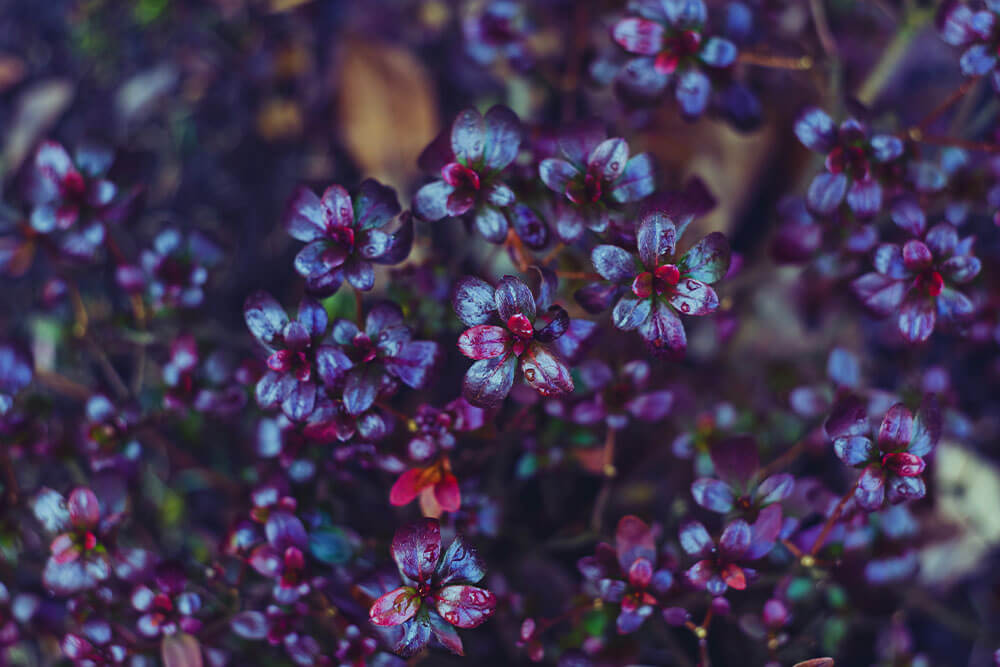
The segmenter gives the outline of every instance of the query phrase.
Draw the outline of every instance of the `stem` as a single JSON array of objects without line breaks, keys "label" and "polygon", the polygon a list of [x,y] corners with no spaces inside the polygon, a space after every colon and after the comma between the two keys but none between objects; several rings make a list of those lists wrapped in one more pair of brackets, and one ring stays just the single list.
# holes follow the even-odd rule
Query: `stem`
[{"label": "stem", "polygon": [[821,532],[810,550],[809,555],[814,556],[819,552],[832,530],[834,525],[839,518],[847,502],[854,494],[855,486],[851,486],[845,494],[841,498],[830,517],[827,520]]},{"label": "stem", "polygon": [[522,242],[513,229],[509,229],[504,245],[511,253],[513,262],[519,271],[524,272],[528,270],[528,264],[525,258],[524,247]]},{"label": "stem", "polygon": [[34,370],[34,378],[40,385],[61,395],[85,402],[91,395],[91,390],[87,387],[64,376],[54,372],[37,369]]},{"label": "stem", "polygon": [[822,48],[825,54],[830,58],[834,59],[838,58],[838,51],[836,42],[828,22],[822,0],[810,0],[810,9],[817,34]]},{"label": "stem", "polygon": [[540,263],[543,265],[547,264],[551,261],[556,258],[559,253],[565,246],[565,244],[561,242],[557,242],[555,246],[543,257]]},{"label": "stem", "polygon": [[971,151],[990,153],[1000,153],[1000,145],[981,142],[969,141],[951,137],[935,136],[925,136],[919,134],[913,139],[921,143],[939,146],[945,146],[956,147]]},{"label": "stem", "polygon": [[908,10],[896,34],[876,64],[862,83],[856,94],[856,98],[866,106],[870,106],[884,87],[909,48],[913,40],[931,18],[933,14],[932,10]]},{"label": "stem", "polygon": [[610,498],[612,482],[617,473],[614,463],[614,458],[616,442],[616,433],[614,429],[608,428],[604,445],[604,460],[603,467],[604,479],[593,509],[591,519],[592,530],[596,533],[600,533],[604,511]]},{"label": "stem", "polygon": [[592,272],[581,272],[555,271],[557,277],[569,280],[602,280],[602,275]]},{"label": "stem", "polygon": [[813,59],[810,55],[806,55],[799,57],[793,57],[747,52],[741,52],[738,57],[738,61],[745,64],[771,68],[799,71],[811,69],[815,64]]},{"label": "stem", "polygon": [[909,132],[912,138],[919,141],[920,139],[913,137],[915,131],[921,134],[925,133],[947,110],[965,96],[975,85],[980,80],[977,78],[969,78],[922,120],[915,128],[911,128]]},{"label": "stem", "polygon": [[773,473],[783,469],[800,455],[806,444],[805,440],[800,440],[774,460],[759,471],[758,476],[759,479],[765,479]]}]

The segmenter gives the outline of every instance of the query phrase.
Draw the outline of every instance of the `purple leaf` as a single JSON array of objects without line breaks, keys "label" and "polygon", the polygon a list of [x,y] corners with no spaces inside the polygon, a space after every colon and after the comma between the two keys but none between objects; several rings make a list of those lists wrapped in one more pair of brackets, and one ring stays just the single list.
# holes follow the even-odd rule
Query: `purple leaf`
[{"label": "purple leaf", "polygon": [[556,158],[547,158],[540,163],[539,168],[539,174],[542,180],[549,189],[561,195],[565,192],[568,184],[578,173],[576,168],[566,161]]},{"label": "purple leaf", "polygon": [[476,360],[489,359],[505,354],[512,339],[510,334],[505,328],[494,325],[480,325],[471,328],[462,333],[458,340],[458,346],[463,355]]},{"label": "purple leaf", "polygon": [[452,125],[451,140],[451,148],[458,161],[468,167],[472,166],[482,158],[485,149],[486,127],[483,117],[475,109],[466,109],[459,113]]},{"label": "purple leaf", "polygon": [[923,457],[930,453],[936,445],[942,435],[942,420],[941,411],[937,401],[933,396],[927,396],[923,401],[914,418],[910,441],[907,451],[918,456]]},{"label": "purple leaf", "polygon": [[866,407],[865,403],[855,396],[848,395],[837,401],[824,425],[825,432],[830,439],[835,439],[843,436],[866,435],[869,430]]},{"label": "purple leaf", "polygon": [[629,17],[619,21],[612,29],[612,39],[628,52],[643,55],[655,55],[662,49],[663,33],[663,26],[659,23],[641,18]]},{"label": "purple leaf", "polygon": [[883,451],[900,450],[908,446],[913,434],[913,415],[903,404],[898,403],[889,408],[882,421],[878,435],[878,444]]},{"label": "purple leaf", "polygon": [[615,327],[622,330],[632,330],[643,324],[649,317],[651,311],[652,303],[649,298],[641,299],[631,294],[626,294],[616,303],[612,315],[612,321]]},{"label": "purple leaf", "polygon": [[616,529],[615,545],[618,562],[624,572],[628,572],[631,566],[639,559],[644,559],[648,562],[656,559],[656,549],[653,535],[648,525],[636,516],[626,515],[620,519]]},{"label": "purple leaf", "polygon": [[789,474],[781,473],[766,478],[757,488],[754,495],[761,506],[765,506],[780,502],[789,496],[794,488],[794,477]]},{"label": "purple leaf", "polygon": [[756,472],[759,466],[759,460],[756,440],[751,436],[735,436],[719,442],[712,446],[709,453],[716,472],[721,478],[731,485],[738,486],[744,486]]},{"label": "purple leaf", "polygon": [[811,183],[807,192],[807,204],[812,211],[820,215],[827,215],[833,212],[843,200],[847,192],[848,182],[846,175],[842,173],[834,174],[824,172],[817,175]]},{"label": "purple leaf", "polygon": [[418,190],[413,200],[413,211],[421,218],[428,221],[437,221],[449,216],[448,202],[455,188],[442,180],[436,180],[425,185]]},{"label": "purple leaf", "polygon": [[894,223],[902,229],[917,237],[922,236],[926,225],[926,218],[924,213],[917,202],[911,198],[901,198],[893,204],[891,211],[891,217]]},{"label": "purple leaf", "polygon": [[534,320],[536,313],[536,306],[534,298],[528,286],[520,280],[510,275],[505,275],[497,285],[494,296],[497,311],[502,321],[507,322],[513,315],[522,314],[530,320]]},{"label": "purple leaf", "polygon": [[872,312],[881,316],[887,316],[899,308],[906,293],[907,287],[906,282],[873,272],[860,276],[851,283],[851,288],[857,296]]},{"label": "purple leaf", "polygon": [[459,319],[468,326],[474,326],[486,323],[496,310],[493,287],[486,282],[476,277],[464,277],[457,282],[452,298],[452,305]]},{"label": "purple leaf", "polygon": [[477,627],[486,621],[494,613],[496,605],[496,597],[492,592],[475,586],[463,585],[451,585],[440,589],[435,596],[435,603],[437,610],[448,623],[457,627],[466,629]]},{"label": "purple leaf", "polygon": [[518,360],[513,354],[494,358],[477,361],[467,371],[463,381],[463,396],[473,405],[485,408],[494,407],[500,404],[510,391],[513,384],[514,376]]},{"label": "purple leaf", "polygon": [[845,436],[839,437],[834,440],[834,449],[835,453],[845,464],[855,467],[866,464],[877,458],[878,453],[877,449],[869,438],[863,436],[856,435],[852,436]]},{"label": "purple leaf", "polygon": [[722,68],[728,67],[735,62],[738,52],[737,47],[729,40],[719,37],[712,37],[707,40],[700,53],[699,56],[702,61],[711,67]]},{"label": "purple leaf", "polygon": [[628,146],[625,140],[621,138],[612,138],[599,143],[588,157],[588,173],[596,173],[606,182],[613,182],[622,174],[629,156]]},{"label": "purple leaf", "polygon": [[369,230],[384,226],[399,214],[401,210],[395,190],[370,178],[361,183],[355,196],[354,210],[355,208],[354,225],[360,230]]},{"label": "purple leaf", "polygon": [[596,271],[605,279],[614,282],[622,282],[631,279],[636,273],[634,262],[631,254],[622,248],[611,245],[598,245],[591,251],[591,259]]},{"label": "purple leaf", "polygon": [[718,297],[713,288],[698,280],[691,278],[682,278],[674,288],[674,293],[670,296],[669,301],[672,306],[685,315],[697,316],[710,314],[716,310],[719,304]]},{"label": "purple leaf", "polygon": [[247,298],[244,307],[244,317],[249,330],[258,341],[267,346],[272,345],[276,336],[282,332],[289,321],[287,314],[277,301],[269,294],[262,291],[258,291]]},{"label": "purple leaf", "polygon": [[683,525],[680,531],[679,536],[681,545],[685,552],[692,556],[698,557],[707,554],[712,548],[714,544],[705,527],[700,522],[692,521]]},{"label": "purple leaf", "polygon": [[671,355],[677,357],[682,356],[686,349],[686,336],[683,325],[677,315],[669,305],[661,301],[657,300],[648,318],[640,325],[638,330],[641,337],[646,341],[648,349],[655,355]]},{"label": "purple leaf", "polygon": [[310,189],[303,187],[298,187],[294,193],[288,204],[284,219],[284,225],[289,234],[296,239],[307,243],[326,237],[326,225],[323,208],[319,198]]},{"label": "purple leaf", "polygon": [[926,341],[933,332],[936,318],[934,301],[914,290],[910,294],[902,306],[897,319],[897,325],[900,332],[906,340],[912,343],[920,343]]},{"label": "purple leaf", "polygon": [[724,234],[720,232],[713,232],[704,238],[683,256],[678,267],[683,277],[689,277],[710,284],[714,283],[723,278],[729,270],[731,260],[729,243]]},{"label": "purple leaf", "polygon": [[622,173],[612,185],[611,198],[618,203],[623,203],[641,200],[652,193],[655,188],[653,160],[646,152],[629,158]]},{"label": "purple leaf", "polygon": [[802,112],[795,123],[794,131],[799,140],[808,148],[816,152],[825,154],[832,148],[836,139],[836,127],[829,115],[821,109],[815,108],[809,108]]},{"label": "purple leaf", "polygon": [[485,166],[494,170],[501,170],[511,163],[517,155],[521,140],[521,124],[516,114],[508,108],[503,106],[493,106],[486,114],[484,119],[485,127],[485,138],[484,161]]},{"label": "purple leaf", "polygon": [[676,98],[680,105],[682,114],[688,118],[694,118],[700,115],[706,108],[711,90],[711,82],[705,74],[697,69],[689,68],[682,73],[677,81],[675,93]]},{"label": "purple leaf", "polygon": [[727,484],[719,480],[710,478],[702,478],[695,481],[691,487],[692,496],[697,504],[713,512],[726,513],[732,509],[734,498],[732,492]]},{"label": "purple leaf", "polygon": [[677,239],[677,233],[673,222],[665,214],[653,211],[646,214],[639,221],[636,233],[636,240],[641,261],[647,269],[652,270],[659,266],[661,257],[673,256]]},{"label": "purple leaf", "polygon": [[573,382],[568,368],[557,356],[544,345],[537,343],[532,343],[523,354],[521,358],[521,368],[526,382],[543,396],[547,396],[564,393],[573,392]]},{"label": "purple leaf", "polygon": [[436,567],[441,553],[440,525],[436,519],[425,518],[414,523],[408,524],[397,529],[392,542],[391,551],[401,575],[414,583],[429,583]]},{"label": "purple leaf", "polygon": [[902,253],[903,262],[907,270],[913,272],[919,272],[931,265],[933,261],[932,255],[928,247],[922,242],[918,240],[910,240],[903,246]]},{"label": "purple leaf", "polygon": [[402,624],[412,618],[421,607],[421,599],[416,590],[410,587],[404,586],[384,594],[375,601],[370,609],[369,615],[372,623],[378,626],[393,626]]},{"label": "purple leaf", "polygon": [[484,577],[486,572],[484,563],[474,548],[467,544],[462,536],[457,536],[446,551],[436,571],[436,580],[439,586],[460,582],[474,584],[478,582]]}]

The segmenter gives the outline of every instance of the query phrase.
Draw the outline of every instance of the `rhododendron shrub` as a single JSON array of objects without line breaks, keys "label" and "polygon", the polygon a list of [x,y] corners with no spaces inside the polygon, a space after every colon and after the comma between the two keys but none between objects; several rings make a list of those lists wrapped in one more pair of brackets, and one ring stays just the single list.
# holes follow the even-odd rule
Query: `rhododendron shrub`
[{"label": "rhododendron shrub", "polygon": [[567,667],[782,665],[1000,665],[1000,448],[1000,2],[992,0],[627,0],[600,2],[489,0],[36,2],[7,0],[0,24],[0,664],[146,667],[491,665],[546,664]]}]

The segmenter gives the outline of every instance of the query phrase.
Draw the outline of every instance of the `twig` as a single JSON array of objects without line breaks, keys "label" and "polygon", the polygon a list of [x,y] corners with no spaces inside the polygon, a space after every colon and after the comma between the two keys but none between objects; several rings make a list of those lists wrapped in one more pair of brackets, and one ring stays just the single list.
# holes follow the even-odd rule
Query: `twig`
[{"label": "twig", "polygon": [[814,556],[819,552],[832,530],[834,525],[839,518],[846,504],[854,494],[856,487],[852,485],[839,501],[833,512],[826,522],[811,549],[809,555]]},{"label": "twig", "polygon": [[936,136],[925,136],[917,132],[911,133],[911,139],[918,142],[933,145],[955,147],[971,151],[989,153],[1000,153],[1000,145],[981,142],[969,141],[952,137]]},{"label": "twig", "polygon": [[604,459],[602,471],[604,479],[593,509],[591,519],[591,525],[593,532],[600,534],[604,510],[609,500],[613,480],[617,473],[614,462],[616,439],[616,431],[608,427],[604,447]]},{"label": "twig", "polygon": [[745,64],[764,67],[799,71],[811,69],[815,64],[813,58],[808,55],[797,57],[780,56],[776,55],[747,52],[741,52],[738,57],[739,62]]},{"label": "twig", "polygon": [[801,440],[795,444],[770,463],[765,466],[759,471],[758,476],[760,479],[764,479],[770,475],[785,468],[790,463],[799,456],[806,444],[806,440]]},{"label": "twig", "polygon": [[812,15],[815,28],[822,48],[825,54],[831,58],[838,58],[838,50],[836,42],[829,25],[822,0],[810,0],[810,8]]},{"label": "twig", "polygon": [[933,14],[933,10],[915,9],[907,12],[895,35],[889,45],[884,51],[880,59],[871,70],[857,91],[856,97],[863,105],[870,106],[887,83],[899,63],[905,55],[915,37],[927,22],[931,20]]},{"label": "twig", "polygon": [[980,80],[977,78],[969,78],[925,117],[915,128],[911,128],[909,132],[912,136],[915,130],[921,134],[926,133],[929,128],[950,108],[967,94],[975,85]]}]

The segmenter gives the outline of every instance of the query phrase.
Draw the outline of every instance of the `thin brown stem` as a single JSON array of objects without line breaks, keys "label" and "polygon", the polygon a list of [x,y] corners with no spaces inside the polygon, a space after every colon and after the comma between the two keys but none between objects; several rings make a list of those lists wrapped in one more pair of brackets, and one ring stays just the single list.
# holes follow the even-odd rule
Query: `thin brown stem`
[{"label": "thin brown stem", "polygon": [[915,128],[911,128],[909,132],[911,138],[920,141],[914,135],[915,131],[922,135],[945,113],[956,103],[964,97],[975,85],[979,79],[977,78],[969,78],[925,117]]},{"label": "thin brown stem", "polygon": [[519,271],[524,272],[528,270],[528,263],[525,257],[525,253],[523,243],[513,229],[509,229],[504,245],[510,252],[513,261]]},{"label": "thin brown stem", "polygon": [[602,275],[592,272],[581,272],[559,271],[555,271],[557,277],[569,280],[602,280]]},{"label": "thin brown stem", "polygon": [[833,512],[827,520],[820,533],[809,552],[809,556],[814,556],[820,551],[847,503],[854,494],[855,488],[853,485],[841,498]]},{"label": "thin brown stem", "polygon": [[770,68],[798,71],[809,70],[815,65],[813,58],[808,55],[798,57],[794,57],[748,52],[741,52],[738,57],[738,61],[744,64]]},{"label": "thin brown stem", "polygon": [[617,474],[617,470],[614,464],[616,441],[616,433],[614,429],[608,428],[605,440],[603,454],[603,465],[602,470],[604,479],[593,509],[591,517],[591,528],[596,533],[600,533],[604,512],[610,497],[613,480]]},{"label": "thin brown stem", "polygon": [[47,389],[64,396],[82,401],[88,400],[92,393],[89,388],[64,376],[54,372],[37,369],[34,370],[34,380]]},{"label": "thin brown stem", "polygon": [[926,136],[918,133],[911,133],[911,138],[920,143],[939,146],[947,146],[960,148],[971,151],[988,153],[992,154],[996,153],[1000,153],[1000,144],[993,144],[982,142],[969,141],[953,137],[939,136]]},{"label": "thin brown stem", "polygon": [[811,0],[809,2],[815,28],[822,48],[825,54],[831,58],[838,58],[838,52],[837,44],[830,27],[822,0]]},{"label": "thin brown stem", "polygon": [[804,449],[806,444],[805,440],[800,440],[774,460],[762,468],[758,474],[758,479],[764,479],[774,473],[784,469],[801,454]]}]

